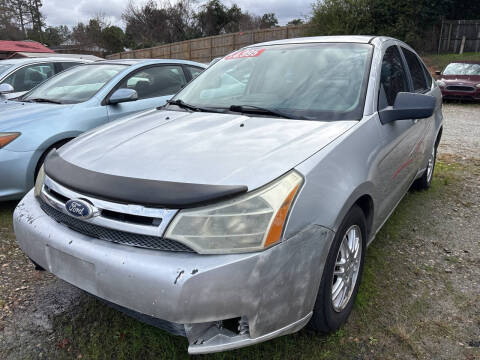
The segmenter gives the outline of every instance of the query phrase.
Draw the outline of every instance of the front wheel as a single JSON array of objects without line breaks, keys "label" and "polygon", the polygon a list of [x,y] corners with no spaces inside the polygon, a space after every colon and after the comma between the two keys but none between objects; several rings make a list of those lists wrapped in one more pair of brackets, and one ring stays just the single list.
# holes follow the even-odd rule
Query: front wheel
[{"label": "front wheel", "polygon": [[362,276],[366,247],[366,222],[364,213],[356,204],[347,214],[335,236],[326,261],[320,286],[309,327],[316,331],[328,333],[336,330],[345,323],[352,310]]}]

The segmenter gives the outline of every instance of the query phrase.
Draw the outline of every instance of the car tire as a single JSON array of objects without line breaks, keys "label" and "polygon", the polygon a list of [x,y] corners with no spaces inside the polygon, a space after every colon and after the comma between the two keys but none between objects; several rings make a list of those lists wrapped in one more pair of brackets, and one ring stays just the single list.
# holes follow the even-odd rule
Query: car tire
[{"label": "car tire", "polygon": [[[331,246],[325,265],[312,317],[308,325],[309,328],[315,331],[326,333],[332,332],[340,328],[347,320],[352,310],[362,276],[366,247],[366,221],[364,213],[358,205],[354,205],[347,214],[337,232]],[[344,287],[350,281],[350,286],[345,291],[345,299],[338,299],[342,294],[337,292],[342,281],[339,276],[334,274],[343,271]],[[339,264],[343,262],[346,254],[345,245],[349,246],[350,243],[357,244],[358,247],[352,246],[352,252],[347,254],[353,257],[353,262],[348,259],[343,267]],[[355,229],[355,233],[351,232]],[[334,289],[335,293],[331,290]]]},{"label": "car tire", "polygon": [[438,147],[434,146],[430,155],[427,161],[427,165],[426,169],[420,178],[417,179],[413,184],[413,188],[417,190],[426,190],[430,188],[433,177],[436,162],[437,148]]}]

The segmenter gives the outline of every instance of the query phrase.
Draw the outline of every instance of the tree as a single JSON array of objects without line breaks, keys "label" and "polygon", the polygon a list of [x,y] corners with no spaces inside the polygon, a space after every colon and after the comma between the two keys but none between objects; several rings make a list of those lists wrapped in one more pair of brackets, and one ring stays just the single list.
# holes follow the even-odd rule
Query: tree
[{"label": "tree", "polygon": [[273,13],[266,13],[262,16],[261,21],[260,28],[269,28],[274,27],[278,25],[278,19],[277,19],[275,14]]},{"label": "tree", "polygon": [[138,48],[150,46],[160,43],[166,43],[184,40],[200,36],[195,17],[192,0],[181,0],[172,5],[166,1],[160,5],[153,1],[148,1],[144,6],[137,7],[131,1],[123,13],[122,17],[126,24],[126,39],[128,47]]},{"label": "tree", "polygon": [[225,32],[225,26],[231,22],[229,11],[229,9],[218,0],[211,0],[205,4],[201,8],[201,10],[197,13],[196,17],[203,36],[211,36],[220,34]]},{"label": "tree", "polygon": [[66,41],[70,38],[71,33],[68,27],[64,25],[60,25],[62,26],[52,27],[50,26],[44,29],[44,43],[48,46],[56,46],[60,45]]},{"label": "tree", "polygon": [[312,27],[312,35],[355,34],[372,34],[392,36],[413,44],[420,43],[425,30],[435,24],[439,24],[443,16],[448,19],[474,19],[480,17],[480,2],[467,0],[345,0],[318,0],[313,5],[313,13],[310,23]]},{"label": "tree", "polygon": [[21,27],[17,25],[17,18],[15,10],[10,0],[0,0],[0,40],[21,40],[25,38],[25,31],[22,32]]},{"label": "tree", "polygon": [[304,24],[303,20],[298,18],[292,20],[287,23],[287,26],[295,26]]},{"label": "tree", "polygon": [[115,53],[124,51],[125,35],[122,29],[116,26],[109,26],[103,29],[101,36],[102,36],[102,44],[104,49],[109,53]]}]

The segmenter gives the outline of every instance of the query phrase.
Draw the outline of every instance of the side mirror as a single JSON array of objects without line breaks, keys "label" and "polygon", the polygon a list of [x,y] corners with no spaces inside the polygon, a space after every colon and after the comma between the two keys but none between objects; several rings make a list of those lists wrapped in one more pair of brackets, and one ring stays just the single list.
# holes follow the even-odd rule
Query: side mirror
[{"label": "side mirror", "polygon": [[441,71],[437,71],[439,70],[435,71],[436,76],[437,75],[441,75]]},{"label": "side mirror", "polygon": [[115,91],[110,97],[107,102],[107,104],[116,104],[126,102],[134,101],[138,99],[138,95],[136,91],[132,89],[124,88],[120,88]]},{"label": "side mirror", "polygon": [[391,106],[385,108],[379,111],[379,117],[382,124],[384,124],[398,120],[418,119],[431,117],[434,111],[436,103],[436,98],[429,95],[401,92],[397,94],[393,107]]},{"label": "side mirror", "polygon": [[0,94],[5,94],[14,92],[14,87],[11,85],[7,83],[2,83],[4,84],[0,84]]}]

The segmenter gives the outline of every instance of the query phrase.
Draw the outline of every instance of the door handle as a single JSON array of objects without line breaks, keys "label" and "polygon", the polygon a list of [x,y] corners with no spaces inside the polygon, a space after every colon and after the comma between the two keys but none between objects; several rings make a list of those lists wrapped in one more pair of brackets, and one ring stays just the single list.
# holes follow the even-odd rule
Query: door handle
[{"label": "door handle", "polygon": [[418,119],[414,119],[412,120],[415,125],[418,121]]}]

